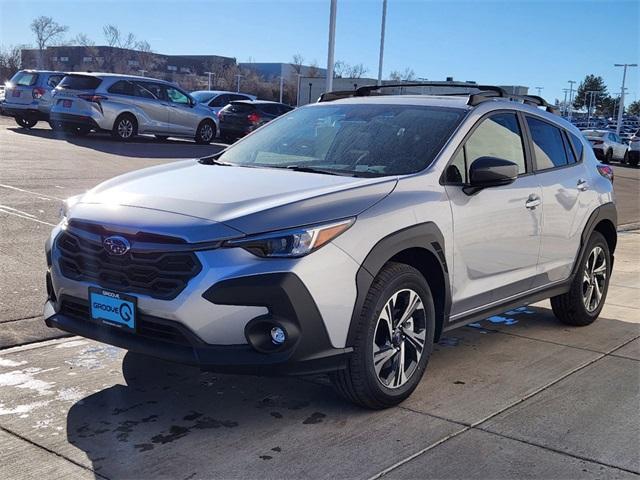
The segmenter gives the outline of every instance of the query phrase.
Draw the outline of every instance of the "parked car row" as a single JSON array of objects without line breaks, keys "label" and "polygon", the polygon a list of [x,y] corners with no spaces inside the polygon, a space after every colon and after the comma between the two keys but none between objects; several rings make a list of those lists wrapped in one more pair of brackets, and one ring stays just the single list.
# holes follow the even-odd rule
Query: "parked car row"
[{"label": "parked car row", "polygon": [[3,114],[14,117],[19,126],[32,129],[39,121],[47,121],[53,129],[67,132],[77,135],[86,135],[91,132],[107,131],[120,141],[128,141],[140,134],[151,134],[160,139],[171,137],[193,138],[196,143],[207,144],[219,137],[235,139],[244,135],[293,108],[280,103],[257,100],[254,95],[219,91],[199,91],[188,93],[172,83],[152,78],[118,74],[85,72],[75,73],[48,71],[23,70],[15,74],[5,88],[5,98],[1,105]]},{"label": "parked car row", "polygon": [[628,146],[616,133],[608,130],[583,130],[582,133],[590,143],[596,157],[604,163],[609,164],[612,160],[616,160],[624,164],[629,164],[635,167],[638,166],[638,157],[637,153],[631,154],[633,144],[637,150],[638,137],[640,136],[640,131],[636,132],[632,138]]}]

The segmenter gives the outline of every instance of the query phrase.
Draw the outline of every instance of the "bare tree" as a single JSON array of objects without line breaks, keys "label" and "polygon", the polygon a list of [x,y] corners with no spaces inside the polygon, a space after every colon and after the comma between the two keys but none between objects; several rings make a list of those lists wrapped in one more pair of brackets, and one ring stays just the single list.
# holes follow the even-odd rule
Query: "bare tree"
[{"label": "bare tree", "polygon": [[21,46],[11,46],[7,48],[0,48],[0,81],[3,83],[11,78],[21,67]]},{"label": "bare tree", "polygon": [[91,47],[95,46],[95,42],[88,37],[89,36],[83,33],[79,33],[73,38],[72,43],[76,45],[87,47]]},{"label": "bare tree", "polygon": [[412,68],[407,67],[404,71],[401,72],[396,70],[392,71],[389,76],[389,80],[400,81],[410,81],[415,80],[415,73]]},{"label": "bare tree", "polygon": [[314,78],[319,76],[319,69],[318,64],[316,60],[314,60],[309,66],[307,73],[308,78],[309,77]]},{"label": "bare tree", "polygon": [[360,78],[364,76],[367,72],[368,70],[361,62],[360,64],[350,65],[352,66],[347,66],[346,71],[346,73],[347,77],[352,78]]},{"label": "bare tree", "polygon": [[346,72],[349,67],[349,65],[343,61],[339,60],[337,60],[334,64],[334,77],[337,78],[342,78],[344,77]]},{"label": "bare tree", "polygon": [[46,47],[60,38],[60,36],[68,30],[68,26],[59,24],[53,20],[53,18],[46,16],[40,16],[33,20],[30,27],[36,38],[36,42],[38,49],[38,68],[43,68],[43,63],[44,57],[43,53]]},{"label": "bare tree", "polygon": [[291,64],[296,73],[299,74],[301,73],[302,65],[303,67],[304,57],[299,53],[297,53],[293,55]]}]

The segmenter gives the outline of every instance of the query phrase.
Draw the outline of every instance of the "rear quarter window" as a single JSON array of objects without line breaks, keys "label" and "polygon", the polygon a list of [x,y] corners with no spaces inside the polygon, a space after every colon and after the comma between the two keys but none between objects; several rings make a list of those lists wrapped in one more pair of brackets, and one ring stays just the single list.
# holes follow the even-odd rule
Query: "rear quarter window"
[{"label": "rear quarter window", "polygon": [[562,138],[562,133],[560,129],[544,121],[527,116],[526,119],[531,135],[535,159],[537,170],[546,170],[567,165],[568,161]]},{"label": "rear quarter window", "polygon": [[19,71],[21,72],[17,72],[12,78],[10,82],[16,86],[31,86],[35,85],[38,80],[38,73]]},{"label": "rear quarter window", "polygon": [[234,113],[249,113],[255,110],[255,107],[252,105],[241,103],[230,103],[225,110]]},{"label": "rear quarter window", "polygon": [[574,134],[570,132],[568,132],[569,135],[573,145],[577,157],[577,161],[580,162],[582,159],[584,148],[584,146],[580,138]]},{"label": "rear quarter window", "polygon": [[58,86],[63,89],[80,90],[92,90],[97,88],[101,84],[102,80],[96,77],[83,75],[67,75],[61,81]]}]

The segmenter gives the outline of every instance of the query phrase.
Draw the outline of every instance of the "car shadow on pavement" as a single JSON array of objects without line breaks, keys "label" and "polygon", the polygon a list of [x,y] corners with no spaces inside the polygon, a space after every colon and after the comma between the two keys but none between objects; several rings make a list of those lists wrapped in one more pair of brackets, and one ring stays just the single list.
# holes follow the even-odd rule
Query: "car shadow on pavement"
[{"label": "car shadow on pavement", "polygon": [[123,142],[113,138],[107,133],[92,133],[86,136],[76,136],[72,134],[46,129],[35,128],[29,130],[17,127],[11,127],[7,129],[18,134],[48,139],[65,141],[74,145],[99,151],[105,153],[127,157],[144,158],[198,158],[217,153],[228,145],[221,143],[213,143],[209,145],[199,145],[187,139],[174,139],[160,140],[150,136],[139,136],[129,142]]},{"label": "car shadow on pavement", "polygon": [[[174,364],[128,352],[124,357],[122,367],[126,385],[115,384],[77,402],[69,410],[66,430],[69,443],[85,452],[92,463],[95,472],[110,478],[146,478],[152,477],[182,478],[196,472],[207,477],[223,475],[248,468],[243,462],[261,464],[277,456],[284,447],[282,437],[289,430],[307,429],[307,436],[314,434],[314,426],[337,416],[354,415],[365,412],[342,401],[322,377],[282,378],[223,375],[202,371],[197,368]],[[178,458],[178,466],[167,463],[167,455]],[[229,452],[236,451],[245,458],[229,457]]]}]

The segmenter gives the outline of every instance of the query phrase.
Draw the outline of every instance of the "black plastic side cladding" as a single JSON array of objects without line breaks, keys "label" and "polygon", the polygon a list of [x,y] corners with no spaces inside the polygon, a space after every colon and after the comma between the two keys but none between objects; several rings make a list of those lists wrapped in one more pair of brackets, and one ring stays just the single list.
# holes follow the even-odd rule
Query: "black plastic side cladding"
[{"label": "black plastic side cladding", "polygon": [[437,298],[438,292],[432,292],[435,300],[437,316],[435,338],[437,340],[449,316],[451,305],[451,296],[448,269],[444,252],[444,238],[438,227],[432,221],[412,226],[391,234],[379,241],[368,254],[356,275],[357,297],[352,315],[347,338],[347,346],[352,346],[356,334],[355,327],[364,303],[365,298],[375,277],[385,264],[395,256],[408,249],[420,249],[428,251],[436,258],[440,268],[443,280],[443,297],[440,302]]}]

